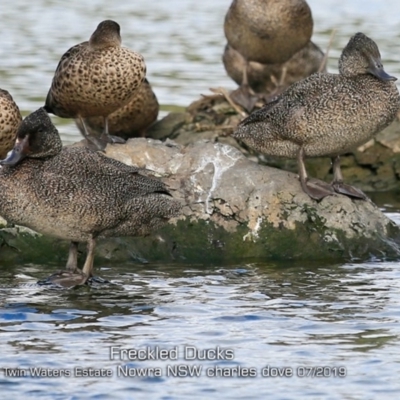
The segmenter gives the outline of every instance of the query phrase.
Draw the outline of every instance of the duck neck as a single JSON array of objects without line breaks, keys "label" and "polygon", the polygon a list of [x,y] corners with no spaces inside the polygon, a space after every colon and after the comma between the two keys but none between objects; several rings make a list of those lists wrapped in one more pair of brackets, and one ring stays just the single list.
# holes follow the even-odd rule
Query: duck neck
[{"label": "duck neck", "polygon": [[96,31],[97,32],[94,32],[90,38],[89,42],[89,46],[92,50],[96,50],[103,49],[111,47],[120,47],[121,45],[121,37],[118,35],[110,35],[104,36],[100,34]]},{"label": "duck neck", "polygon": [[58,135],[56,136],[46,137],[45,141],[41,143],[40,144],[40,150],[36,150],[29,154],[28,158],[41,159],[46,158],[53,157],[59,154],[62,150],[62,142],[59,136]]},{"label": "duck neck", "polygon": [[361,74],[358,71],[354,70],[354,65],[352,65],[351,59],[342,54],[341,58],[340,56],[338,67],[340,75],[342,75],[348,77],[349,77]]}]

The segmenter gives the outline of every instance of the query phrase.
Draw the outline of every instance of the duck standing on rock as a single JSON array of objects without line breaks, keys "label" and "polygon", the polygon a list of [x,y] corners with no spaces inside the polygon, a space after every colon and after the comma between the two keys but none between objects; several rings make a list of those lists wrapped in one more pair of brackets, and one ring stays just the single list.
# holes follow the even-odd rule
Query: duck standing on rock
[{"label": "duck standing on rock", "polygon": [[[0,162],[0,215],[12,223],[25,226],[44,234],[71,241],[70,249],[66,269],[49,277],[47,281],[64,286],[72,286],[85,283],[92,275],[96,239],[102,237],[129,236],[144,236],[165,223],[180,212],[180,203],[172,198],[166,186],[160,180],[147,176],[146,171],[127,165],[84,147],[63,147],[57,130],[43,107],[25,118],[19,127],[14,148],[6,159]],[[87,257],[81,272],[77,266],[77,256],[78,242],[87,242]]]},{"label": "duck standing on rock", "polygon": [[20,111],[17,105],[7,90],[0,89],[0,158],[3,159],[12,148],[15,140],[17,129],[21,122],[22,118]]},{"label": "duck standing on rock", "polygon": [[313,28],[313,21],[310,8],[305,0],[233,0],[231,5],[225,17],[224,26],[225,35],[229,45],[243,56],[246,62],[240,88],[231,94],[234,100],[248,110],[251,110],[253,104],[251,91],[248,85],[247,68],[247,63],[253,61],[264,64],[280,64],[285,62],[308,43],[311,37]]},{"label": "duck standing on rock", "polygon": [[[97,28],[88,41],[76,45],[69,49],[62,57],[57,67],[45,104],[45,110],[63,118],[75,118],[80,120],[83,126],[83,134],[97,149],[103,150],[109,142],[125,142],[117,137],[111,137],[108,132],[108,116],[115,111],[129,102],[144,80],[146,73],[146,67],[143,57],[137,53],[121,46],[120,25],[114,21],[106,20],[99,24]],[[99,139],[90,134],[86,128],[84,118],[99,116],[104,119],[104,130],[102,135]]]},{"label": "duck standing on rock", "polygon": [[[297,158],[301,185],[303,189],[311,198],[319,200],[336,192],[355,198],[365,199],[364,193],[354,187],[344,184],[340,166],[340,155],[361,145],[369,140],[393,121],[400,108],[400,95],[395,83],[396,78],[387,74],[383,68],[378,47],[374,41],[362,33],[356,33],[344,48],[339,60],[339,74],[318,73],[292,85],[281,95],[263,108],[253,113],[239,124],[233,136],[255,150],[271,156]],[[309,181],[304,162],[304,157],[328,156],[332,158],[334,180],[330,186],[322,181],[314,182]]]},{"label": "duck standing on rock", "polygon": [[[157,120],[159,109],[159,104],[156,96],[149,82],[146,78],[143,83],[135,93],[134,97],[124,106],[118,109],[108,116],[108,127],[110,135],[121,137],[126,140],[135,137],[144,137],[146,133],[146,129]],[[99,138],[104,130],[104,119],[101,117],[91,117],[85,119],[85,127],[89,130],[90,134]],[[84,134],[84,128],[80,119],[75,119],[75,122],[82,133]]]}]

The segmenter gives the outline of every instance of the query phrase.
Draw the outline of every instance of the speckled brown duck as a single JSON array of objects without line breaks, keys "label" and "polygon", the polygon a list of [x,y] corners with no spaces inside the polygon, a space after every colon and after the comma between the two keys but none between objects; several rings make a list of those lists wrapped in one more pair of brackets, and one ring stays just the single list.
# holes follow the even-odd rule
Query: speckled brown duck
[{"label": "speckled brown duck", "polygon": [[7,90],[0,89],[0,159],[3,159],[12,148],[14,144],[16,135],[17,129],[22,120],[22,117],[19,109],[17,105]]},{"label": "speckled brown duck", "polygon": [[[246,62],[253,61],[264,64],[284,63],[309,42],[311,38],[313,27],[313,21],[310,8],[305,0],[233,0],[231,5],[225,17],[224,30],[229,45],[243,56]],[[242,84],[239,89],[232,94],[235,101],[250,111],[254,102],[251,98],[252,93],[249,89],[247,75],[247,66],[243,70]]]},{"label": "speckled brown duck", "polygon": [[[44,234],[71,241],[69,256],[65,270],[51,276],[48,280],[66,287],[85,283],[92,275],[96,239],[101,237],[122,236],[144,236],[157,228],[179,213],[180,203],[172,198],[166,186],[161,182],[138,169],[107,157],[103,153],[94,151],[84,147],[63,147],[57,130],[52,123],[45,110],[41,108],[24,119],[18,130],[15,145],[0,169],[0,214],[9,222],[25,226]],[[87,242],[87,257],[81,272],[77,266],[77,250],[79,242]]]},{"label": "speckled brown duck", "polygon": [[[156,96],[149,82],[146,78],[129,103],[110,114],[108,118],[108,126],[109,134],[121,137],[125,140],[134,137],[141,137],[145,136],[146,129],[157,120],[159,109],[159,104]],[[101,117],[90,117],[85,120],[86,127],[92,136],[100,137],[104,129],[104,119]],[[82,133],[84,133],[84,129],[80,120],[76,118],[75,122]]]},{"label": "speckled brown duck", "polygon": [[[389,75],[384,71],[379,50],[375,42],[362,33],[356,33],[350,40],[344,49],[339,60],[339,74],[318,73],[292,85],[279,97],[241,122],[233,136],[255,150],[273,156],[297,158],[301,184],[304,191],[311,197],[318,200],[336,192],[356,198],[365,198],[364,194],[357,189],[343,183],[340,165],[340,155],[357,147],[366,142],[392,122],[400,108],[400,97],[395,82],[396,78]],[[332,160],[334,177],[332,185],[309,182],[305,168],[304,157],[330,156]]]},{"label": "speckled brown duck", "polygon": [[324,52],[316,45],[311,40],[307,45],[297,52],[287,61],[281,64],[263,64],[251,61],[248,64],[240,53],[227,44],[222,58],[225,69],[230,77],[239,85],[242,85],[243,71],[247,64],[247,74],[248,84],[255,93],[264,94],[276,94],[283,91],[292,84],[307,77],[316,72],[326,72]]},{"label": "speckled brown duck", "polygon": [[79,119],[85,128],[85,119],[91,117],[102,117],[104,121],[104,131],[101,139],[91,136],[88,131],[84,128],[84,136],[99,149],[104,149],[107,143],[115,141],[123,141],[109,135],[108,130],[108,116],[115,111],[129,102],[145,78],[146,68],[143,56],[127,48],[121,46],[120,25],[113,21],[107,20],[100,23],[88,41],[79,44],[69,49],[62,57],[57,67],[45,104],[46,110],[62,118],[74,118]]}]

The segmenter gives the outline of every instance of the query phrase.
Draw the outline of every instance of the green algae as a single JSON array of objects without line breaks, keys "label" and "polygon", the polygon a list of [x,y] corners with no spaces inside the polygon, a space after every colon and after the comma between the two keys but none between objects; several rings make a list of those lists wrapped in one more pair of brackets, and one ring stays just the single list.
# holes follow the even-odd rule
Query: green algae
[{"label": "green algae", "polygon": [[[247,262],[273,260],[289,261],[304,260],[320,260],[343,261],[375,257],[398,258],[400,254],[398,243],[400,236],[398,227],[389,223],[388,233],[385,237],[377,231],[370,237],[356,235],[352,238],[347,237],[344,231],[326,228],[324,219],[320,217],[314,208],[305,206],[303,211],[307,216],[306,222],[295,222],[295,229],[289,229],[280,224],[277,228],[266,222],[261,222],[256,234],[250,233],[246,224],[239,224],[234,232],[229,232],[212,221],[198,220],[187,218],[165,226],[152,236],[135,238],[112,238],[99,240],[96,255],[96,263],[141,262],[181,262],[198,264]],[[23,228],[13,228],[11,229],[0,229],[0,254],[1,264],[18,263],[55,263],[62,267],[66,263],[69,242],[33,233]],[[82,263],[84,255],[84,244],[80,246]]]}]

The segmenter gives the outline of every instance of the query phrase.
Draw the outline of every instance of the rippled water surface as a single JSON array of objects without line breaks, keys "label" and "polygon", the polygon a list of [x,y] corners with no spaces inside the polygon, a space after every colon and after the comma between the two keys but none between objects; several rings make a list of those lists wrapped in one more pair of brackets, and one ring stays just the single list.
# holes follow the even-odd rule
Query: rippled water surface
[{"label": "rippled water surface", "polygon": [[[147,0],[120,1],[93,0],[89,1],[71,0],[67,2],[52,0],[14,0],[12,4],[0,3],[0,18],[2,25],[2,39],[0,49],[0,71],[1,87],[9,90],[25,115],[43,105],[55,69],[62,54],[71,46],[88,39],[100,21],[107,18],[114,19],[120,23],[123,45],[144,54],[148,69],[148,77],[164,111],[176,107],[185,107],[198,98],[200,93],[209,94],[209,88],[221,86],[232,89],[236,86],[226,74],[222,64],[221,57],[225,42],[222,25],[224,16],[231,0],[180,0],[158,1],[156,6]],[[327,49],[332,32],[336,30],[329,56],[329,65],[331,72],[337,72],[337,59],[350,36],[358,31],[363,31],[378,43],[386,69],[391,74],[400,76],[400,3],[395,0],[350,0],[346,1],[326,0],[313,0],[309,2],[313,12],[314,22],[313,40],[323,49]],[[55,119],[65,142],[77,141],[80,136],[74,124],[68,119]]]},{"label": "rippled water surface", "polygon": [[[36,286],[35,281],[50,274],[60,266],[31,264],[4,267],[0,262],[0,369],[0,398],[37,399],[185,399],[189,398],[256,399],[384,399],[397,398],[400,391],[400,272],[398,263],[380,260],[340,265],[266,263],[222,266],[115,264],[97,265],[98,273],[112,283],[107,285],[67,290],[54,290]],[[149,79],[165,112],[175,107],[184,107],[212,87],[235,88],[226,76],[220,59],[224,43],[222,20],[231,0],[110,1],[100,0],[86,1],[16,0],[0,4],[2,35],[0,47],[0,87],[9,90],[25,115],[42,105],[59,58],[70,46],[87,39],[101,19],[111,18],[120,22],[124,45],[141,52],[146,58]],[[400,2],[393,0],[361,1],[310,0],[315,23],[313,40],[325,50],[333,29],[337,29],[330,52],[329,67],[334,72],[340,51],[354,32],[362,31],[378,42],[387,72],[400,77]],[[169,359],[119,359],[117,346],[124,350],[149,349],[151,358],[155,350],[169,351]],[[389,197],[376,194],[374,198],[391,218],[400,223],[399,194]],[[74,125],[68,120],[54,119],[66,143],[80,138]],[[191,367],[202,368],[198,377],[174,377],[173,373],[188,374]],[[42,373],[65,375],[61,377],[33,377],[31,368],[41,368]],[[101,373],[112,376],[80,376]],[[246,373],[257,376],[237,378]],[[112,345],[116,354],[109,356]],[[290,377],[270,377],[279,374]]]},{"label": "rippled water surface", "polygon": [[[165,399],[206,398],[237,399],[260,398],[286,399],[290,398],[343,399],[393,398],[400,390],[399,374],[400,316],[399,263],[371,262],[362,264],[326,265],[301,264],[297,265],[254,264],[219,267],[156,265],[105,265],[99,270],[102,276],[111,280],[112,284],[98,288],[81,288],[69,291],[44,289],[36,286],[33,279],[54,272],[54,267],[33,265],[19,266],[2,272],[0,300],[4,305],[0,310],[1,366],[8,369],[0,379],[0,391],[16,398],[111,398],[153,398]],[[147,348],[155,353],[147,353],[148,360],[127,359],[118,349],[134,351]],[[65,374],[62,378],[32,377],[34,367]],[[198,377],[173,377],[174,370],[178,365],[180,374],[188,373],[187,368],[202,368]],[[80,377],[91,368],[92,373],[110,373],[109,377]],[[174,351],[165,361],[155,354],[157,350]],[[293,377],[267,377],[292,371]],[[244,370],[256,377],[237,378]],[[26,373],[25,377],[13,377],[9,375]],[[139,373],[149,376],[138,377]]]}]

